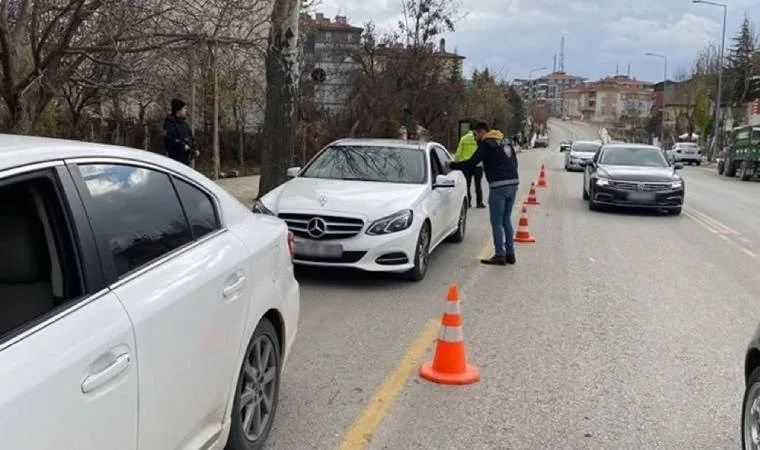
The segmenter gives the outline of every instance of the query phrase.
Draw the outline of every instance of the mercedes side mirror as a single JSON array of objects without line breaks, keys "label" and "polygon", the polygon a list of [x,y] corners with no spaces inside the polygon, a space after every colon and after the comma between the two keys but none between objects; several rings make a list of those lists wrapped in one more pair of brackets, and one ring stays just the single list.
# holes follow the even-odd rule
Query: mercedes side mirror
[{"label": "mercedes side mirror", "polygon": [[444,175],[437,175],[433,187],[434,189],[439,188],[453,188],[456,184],[454,180]]},{"label": "mercedes side mirror", "polygon": [[292,168],[288,168],[286,173],[289,178],[294,178],[297,176],[301,169],[301,167],[290,167]]}]

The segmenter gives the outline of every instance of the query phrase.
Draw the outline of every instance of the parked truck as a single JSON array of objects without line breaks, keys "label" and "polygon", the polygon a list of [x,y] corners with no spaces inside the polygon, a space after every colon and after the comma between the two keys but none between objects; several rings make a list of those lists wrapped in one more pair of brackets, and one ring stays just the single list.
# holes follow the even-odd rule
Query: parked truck
[{"label": "parked truck", "polygon": [[747,181],[755,175],[759,173],[760,163],[760,126],[753,126],[749,125],[734,128],[731,132],[731,144],[725,149],[724,153],[718,163],[718,173],[730,177],[734,177],[738,171],[742,181]]}]

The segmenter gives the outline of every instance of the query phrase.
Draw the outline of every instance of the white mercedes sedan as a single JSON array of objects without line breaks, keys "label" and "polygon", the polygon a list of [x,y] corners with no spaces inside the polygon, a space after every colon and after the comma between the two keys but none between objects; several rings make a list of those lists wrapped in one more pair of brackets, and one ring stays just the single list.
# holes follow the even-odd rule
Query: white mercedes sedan
[{"label": "white mercedes sedan", "polygon": [[286,221],[290,230],[295,234],[295,264],[356,268],[367,271],[402,273],[412,281],[422,280],[427,273],[429,253],[447,238],[458,243],[464,239],[467,218],[466,183],[462,171],[450,171],[445,163],[453,158],[441,144],[430,142],[377,139],[344,139],[330,143],[302,168],[296,167],[287,170],[292,179],[263,196],[253,207],[254,212],[274,215]]},{"label": "white mercedes sedan", "polygon": [[255,214],[209,179],[186,166],[154,153],[120,147],[53,139],[0,135],[0,386],[0,448],[18,450],[74,449],[79,450],[212,449],[246,450],[263,448],[277,409],[282,369],[296,337],[300,306],[299,286],[292,269],[293,238],[283,221]]}]

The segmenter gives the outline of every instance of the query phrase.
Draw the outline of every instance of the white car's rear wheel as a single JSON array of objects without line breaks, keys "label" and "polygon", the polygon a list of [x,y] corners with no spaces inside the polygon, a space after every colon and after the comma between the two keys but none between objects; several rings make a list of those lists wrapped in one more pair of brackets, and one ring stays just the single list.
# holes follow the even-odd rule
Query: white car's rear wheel
[{"label": "white car's rear wheel", "polygon": [[241,368],[234,400],[231,418],[231,428],[226,450],[263,450],[267,438],[271,430],[277,407],[279,392],[281,359],[279,341],[276,331],[269,320],[263,318],[255,330],[247,348]]},{"label": "white car's rear wheel", "polygon": [[430,245],[430,228],[428,224],[424,223],[421,228],[418,238],[415,250],[414,263],[414,267],[404,274],[407,279],[413,281],[420,281],[425,278],[428,266],[429,251]]}]

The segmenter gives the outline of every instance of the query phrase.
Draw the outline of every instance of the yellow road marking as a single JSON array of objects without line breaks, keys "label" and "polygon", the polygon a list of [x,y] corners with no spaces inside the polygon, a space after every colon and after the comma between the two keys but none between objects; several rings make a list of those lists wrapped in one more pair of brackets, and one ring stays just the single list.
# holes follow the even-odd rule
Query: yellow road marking
[{"label": "yellow road marking", "polygon": [[492,252],[493,244],[493,240],[491,236],[485,243],[478,253],[477,252],[476,258],[477,260],[486,259],[490,257]]},{"label": "yellow road marking", "polygon": [[701,212],[691,207],[684,205],[684,209],[692,216],[695,216],[700,219],[705,223],[710,225],[713,228],[719,233],[724,234],[728,234],[739,235],[739,233],[721,222],[704,213]]},{"label": "yellow road marking", "polygon": [[339,450],[357,450],[364,449],[369,443],[374,433],[384,417],[388,414],[394,400],[403,389],[405,384],[417,367],[421,359],[431,346],[438,333],[440,324],[438,320],[430,320],[426,324],[418,338],[410,344],[406,353],[373,396],[362,413],[352,426],[339,446]]},{"label": "yellow road marking", "polygon": [[685,215],[690,218],[696,223],[700,225],[706,229],[710,232],[718,235],[718,231],[713,228],[713,227],[703,221],[695,215],[693,214],[688,210],[684,210]]}]

